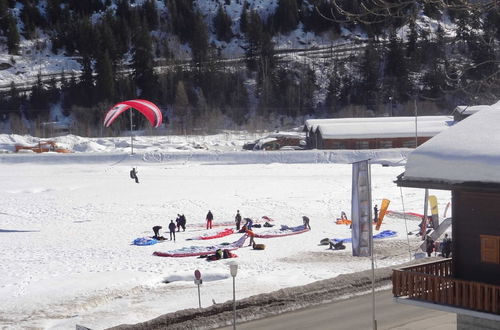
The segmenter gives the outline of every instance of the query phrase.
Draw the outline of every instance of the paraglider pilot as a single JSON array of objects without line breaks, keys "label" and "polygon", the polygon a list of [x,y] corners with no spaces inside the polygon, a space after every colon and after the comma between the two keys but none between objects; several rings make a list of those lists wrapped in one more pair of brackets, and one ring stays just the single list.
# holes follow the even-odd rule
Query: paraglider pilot
[{"label": "paraglider pilot", "polygon": [[212,229],[213,214],[212,214],[210,210],[209,210],[206,216],[206,229]]},{"label": "paraglider pilot", "polygon": [[172,219],[169,225],[169,230],[170,238],[171,242],[172,240],[175,241],[175,233],[176,225]]},{"label": "paraglider pilot", "polygon": [[137,172],[136,168],[132,168],[132,170],[130,172],[130,177],[135,180],[136,183],[139,183],[139,180],[137,176],[138,170]]}]

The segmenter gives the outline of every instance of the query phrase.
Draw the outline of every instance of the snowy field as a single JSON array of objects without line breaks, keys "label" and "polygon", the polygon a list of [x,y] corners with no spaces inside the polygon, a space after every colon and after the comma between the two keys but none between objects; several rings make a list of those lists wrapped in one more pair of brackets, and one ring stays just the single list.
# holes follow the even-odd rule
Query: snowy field
[{"label": "snowy field", "polygon": [[[423,190],[405,188],[401,191],[393,182],[404,170],[403,166],[381,166],[379,162],[402,165],[409,150],[322,152],[318,151],[240,152],[242,141],[230,142],[219,137],[197,139],[210,146],[199,151],[184,139],[185,148],[163,149],[160,137],[138,138],[143,146],[134,157],[127,155],[126,139],[121,139],[119,148],[114,139],[87,139],[70,136],[58,141],[85,151],[72,154],[0,154],[0,201],[0,247],[2,254],[0,265],[0,327],[7,329],[74,329],[75,324],[100,329],[120,324],[142,322],[165,313],[198,306],[197,289],[193,282],[193,271],[199,269],[202,274],[201,301],[203,307],[232,299],[232,279],[229,272],[228,262],[236,261],[240,266],[236,281],[237,299],[371,268],[369,259],[352,257],[350,243],[344,251],[334,251],[318,244],[322,238],[350,238],[349,226],[334,224],[342,210],[350,215],[352,161],[372,157],[372,199],[378,206],[383,198],[391,199],[390,210],[423,213]],[[239,258],[210,262],[198,257],[170,258],[153,256],[154,251],[166,251],[192,246],[210,245],[236,241],[242,233],[207,241],[186,239],[206,233],[203,227],[208,209],[214,213],[214,224],[231,223],[238,208],[244,217],[259,219],[264,215],[274,219],[275,228],[282,225],[295,226],[302,224],[302,214],[310,217],[312,230],[303,234],[279,238],[255,240],[266,245],[266,250],[256,251],[246,246],[234,251]],[[418,221],[408,219],[406,228],[404,219],[387,216],[381,230],[395,230],[398,237],[375,241],[376,265],[382,267],[407,261],[420,242],[419,238],[410,235],[410,252],[406,232],[416,230]],[[151,246],[137,246],[130,244],[136,237],[151,236],[154,224],[163,226],[162,234],[179,212],[187,217],[187,231],[178,233],[176,242],[167,241]],[[11,151],[15,142],[27,142],[28,137],[0,135],[0,149]],[[438,196],[440,216],[451,196],[445,191],[429,191]],[[128,177],[131,167],[138,167],[139,185]],[[257,234],[269,229],[255,228]]]}]

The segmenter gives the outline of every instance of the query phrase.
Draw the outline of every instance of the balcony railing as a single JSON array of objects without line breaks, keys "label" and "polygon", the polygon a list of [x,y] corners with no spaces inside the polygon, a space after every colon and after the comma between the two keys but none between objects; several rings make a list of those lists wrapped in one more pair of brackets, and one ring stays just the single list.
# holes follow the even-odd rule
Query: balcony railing
[{"label": "balcony railing", "polygon": [[500,314],[500,286],[476,282],[460,280],[452,277],[452,259],[445,259],[441,261],[417,265],[393,270],[393,293],[395,297],[401,297],[406,296],[411,299],[479,311],[496,314]]}]

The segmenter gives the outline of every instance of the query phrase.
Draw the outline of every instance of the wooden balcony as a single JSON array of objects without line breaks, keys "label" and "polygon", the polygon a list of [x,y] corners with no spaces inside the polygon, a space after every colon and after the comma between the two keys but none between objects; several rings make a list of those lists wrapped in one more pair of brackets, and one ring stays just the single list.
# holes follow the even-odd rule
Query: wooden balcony
[{"label": "wooden balcony", "polygon": [[479,282],[466,281],[453,278],[452,269],[452,259],[444,259],[439,261],[408,267],[393,270],[392,283],[393,281],[393,295],[396,297],[405,297],[416,300],[483,312],[495,314],[500,314],[500,286],[492,285]]}]

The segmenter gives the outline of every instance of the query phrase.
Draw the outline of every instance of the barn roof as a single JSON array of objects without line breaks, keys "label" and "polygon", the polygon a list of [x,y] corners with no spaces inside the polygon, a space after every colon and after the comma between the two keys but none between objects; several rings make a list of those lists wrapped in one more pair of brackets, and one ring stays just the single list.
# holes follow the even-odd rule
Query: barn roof
[{"label": "barn roof", "polygon": [[404,185],[404,181],[413,182],[437,182],[450,185],[479,183],[489,185],[500,185],[500,109],[494,109],[490,111],[480,111],[456,124],[451,128],[443,132],[420,146],[409,155],[406,165],[405,173],[398,179],[398,184]]},{"label": "barn roof", "polygon": [[498,102],[492,105],[484,105],[464,106],[456,106],[455,111],[463,115],[471,115],[478,112],[482,110],[491,110],[500,109],[500,101],[498,101]]},{"label": "barn roof", "polygon": [[323,139],[384,138],[415,137],[416,133],[420,137],[431,137],[436,135],[446,129],[454,123],[452,116],[422,116],[417,118],[417,125],[415,125],[415,117],[387,117],[365,118],[351,118],[348,120],[339,120],[335,122],[319,123],[316,128],[320,132]]},{"label": "barn roof", "polygon": [[[318,119],[310,119],[305,121],[304,131],[315,130],[320,124],[321,126],[328,125],[349,124],[372,123],[406,122],[415,122],[415,116],[400,116],[398,117],[369,117],[347,118],[340,118]],[[419,116],[418,119],[418,123],[426,121],[438,121],[453,120],[453,118],[448,116]]]}]

